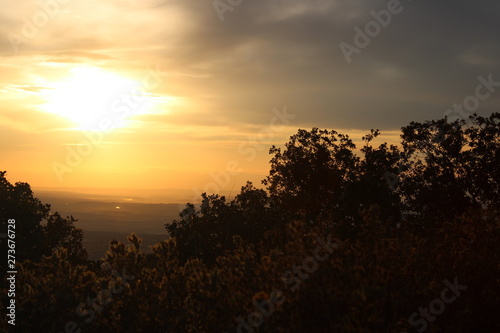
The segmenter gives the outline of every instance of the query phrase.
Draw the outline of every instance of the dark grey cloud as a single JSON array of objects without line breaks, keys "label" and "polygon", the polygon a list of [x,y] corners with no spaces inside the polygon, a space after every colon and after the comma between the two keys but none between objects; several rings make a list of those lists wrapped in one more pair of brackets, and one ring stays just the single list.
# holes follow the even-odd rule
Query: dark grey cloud
[{"label": "dark grey cloud", "polygon": [[[377,128],[396,129],[411,121],[441,118],[445,109],[456,103],[461,103],[466,96],[474,92],[478,76],[492,74],[500,82],[500,20],[500,4],[493,1],[457,1],[401,0],[404,11],[392,17],[391,23],[381,31],[361,53],[352,56],[352,63],[348,64],[339,47],[340,42],[353,43],[355,26],[363,27],[373,18],[369,13],[387,8],[388,1],[276,0],[245,0],[232,11],[224,12],[224,21],[220,21],[211,1],[188,0],[182,1],[152,0],[140,3],[112,1],[118,10],[99,11],[92,16],[91,5],[76,8],[70,13],[75,19],[65,23],[63,31],[60,22],[40,33],[47,39],[44,45],[35,44],[27,51],[47,54],[57,52],[57,59],[68,62],[81,56],[103,61],[130,58],[138,61],[150,58],[160,63],[162,68],[172,73],[169,89],[196,101],[205,109],[193,112],[192,118],[202,123],[203,118],[197,115],[212,115],[208,123],[243,123],[264,124],[271,108],[286,105],[297,114],[301,126],[317,126],[341,128]],[[500,96],[499,92],[480,105],[479,113],[488,114],[499,109]]]},{"label": "dark grey cloud", "polygon": [[[403,11],[393,17],[389,26],[383,29],[359,55],[354,55],[352,64],[347,64],[338,44],[343,41],[353,43],[355,25],[362,28],[372,17],[369,11],[386,9],[387,2],[383,1],[341,3],[336,1],[310,1],[305,4],[298,1],[257,1],[244,1],[231,12],[226,12],[224,21],[220,22],[213,8],[197,1],[185,1],[183,5],[187,13],[194,13],[195,27],[184,36],[184,47],[174,53],[165,51],[164,57],[173,56],[187,68],[202,63],[211,64],[205,71],[211,75],[206,90],[216,90],[222,101],[220,112],[230,118],[239,116],[233,110],[266,112],[273,102],[286,104],[300,114],[307,125],[338,126],[348,128],[397,128],[411,121],[442,117],[444,110],[453,104],[461,102],[477,86],[477,76],[492,73],[500,80],[499,62],[500,48],[497,41],[500,34],[500,25],[497,19],[500,9],[497,3],[490,1],[402,1]],[[500,93],[481,105],[479,112],[487,114],[497,110]]]}]

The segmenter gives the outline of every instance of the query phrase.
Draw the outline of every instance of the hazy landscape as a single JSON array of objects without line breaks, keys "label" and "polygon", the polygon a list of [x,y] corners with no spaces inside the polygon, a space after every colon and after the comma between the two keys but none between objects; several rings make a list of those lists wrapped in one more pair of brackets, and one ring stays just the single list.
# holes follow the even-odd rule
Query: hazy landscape
[{"label": "hazy landscape", "polygon": [[[44,202],[50,203],[54,212],[58,212],[63,216],[73,216],[78,220],[74,225],[83,230],[84,236],[83,243],[89,254],[89,259],[98,259],[102,257],[109,247],[109,242],[114,239],[124,242],[127,236],[134,232],[143,239],[143,251],[150,252],[150,246],[169,238],[164,224],[179,219],[179,213],[188,201],[190,192],[186,190],[149,190],[107,189],[107,192],[114,191],[117,195],[107,195],[99,194],[99,189],[82,189],[78,192],[39,190],[34,189],[35,194]],[[186,203],[146,203],[149,202],[157,202],[163,200],[178,200],[184,198]],[[126,194],[137,193],[127,197],[119,196],[120,193]]]},{"label": "hazy landscape", "polygon": [[500,333],[500,1],[482,0],[307,0],[56,0],[16,1],[0,0],[0,258],[0,289],[0,332],[54,333]]}]

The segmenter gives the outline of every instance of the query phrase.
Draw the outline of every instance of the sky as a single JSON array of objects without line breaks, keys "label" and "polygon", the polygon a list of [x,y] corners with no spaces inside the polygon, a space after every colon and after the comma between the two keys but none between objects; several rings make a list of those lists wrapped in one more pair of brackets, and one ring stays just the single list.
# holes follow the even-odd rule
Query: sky
[{"label": "sky", "polygon": [[[0,0],[0,165],[12,182],[23,181],[40,188],[64,188],[191,189],[195,193],[237,189],[249,180],[259,184],[269,171],[269,146],[281,146],[300,128],[324,127],[348,134],[357,142],[372,128],[382,129],[382,141],[397,143],[400,128],[410,122],[442,118],[445,111],[475,94],[481,78],[500,83],[500,3],[496,1],[441,1],[419,0],[390,1],[284,0],[140,0],[58,0],[26,1]],[[500,88],[493,83],[490,93],[473,109],[484,116],[500,110]]]}]

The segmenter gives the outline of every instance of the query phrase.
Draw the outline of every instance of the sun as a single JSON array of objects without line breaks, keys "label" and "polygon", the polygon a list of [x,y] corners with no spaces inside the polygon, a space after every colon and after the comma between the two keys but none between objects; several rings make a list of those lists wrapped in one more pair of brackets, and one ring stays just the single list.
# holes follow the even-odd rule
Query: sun
[{"label": "sun", "polygon": [[152,100],[147,94],[141,93],[141,84],[136,81],[108,72],[96,67],[79,66],[72,69],[69,77],[65,80],[51,84],[49,88],[44,91],[44,96],[47,101],[42,107],[44,111],[63,116],[75,124],[77,130],[98,130],[103,122],[108,123],[107,128],[118,128],[126,125],[126,120],[129,116],[140,114],[152,106]]}]

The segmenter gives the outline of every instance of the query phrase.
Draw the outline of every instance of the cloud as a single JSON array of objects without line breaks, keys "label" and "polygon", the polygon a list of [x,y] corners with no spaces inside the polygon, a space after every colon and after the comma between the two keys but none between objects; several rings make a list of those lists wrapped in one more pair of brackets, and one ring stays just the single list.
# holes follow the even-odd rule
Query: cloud
[{"label": "cloud", "polygon": [[[386,1],[363,2],[272,0],[246,1],[225,14],[225,20],[221,22],[211,2],[189,0],[177,3],[170,1],[112,1],[104,3],[89,0],[85,2],[73,1],[61,8],[61,12],[39,31],[26,47],[27,54],[48,54],[47,62],[75,63],[91,61],[110,66],[144,60],[160,65],[172,73],[169,84],[177,86],[173,90],[191,100],[196,107],[209,109],[223,121],[230,119],[258,122],[273,104],[284,103],[307,116],[308,121],[333,126],[368,128],[373,125],[396,128],[415,119],[438,118],[445,101],[456,100],[472,86],[477,75],[498,70],[499,49],[496,42],[500,29],[494,13],[499,13],[499,5],[489,1],[469,2],[433,1],[403,2],[404,11],[393,20],[349,66],[337,45],[342,41],[353,43],[355,25],[361,27],[372,18],[369,11],[385,9]],[[13,14],[23,10],[28,17],[40,9],[35,5],[13,5],[9,15],[3,14],[2,30],[20,31],[22,25]],[[256,114],[253,120],[245,116],[250,112]],[[201,95],[211,95],[208,100]]]},{"label": "cloud", "polygon": [[[31,131],[43,134],[48,145],[70,144],[79,138],[60,131],[69,123],[63,119],[36,111],[41,102],[38,92],[68,78],[71,68],[84,64],[140,81],[149,68],[159,68],[165,75],[161,84],[149,93],[156,98],[174,98],[175,102],[161,103],[157,113],[133,117],[127,133],[120,131],[107,137],[108,142],[135,142],[145,152],[148,143],[155,144],[165,139],[182,142],[173,151],[196,148],[198,153],[222,143],[231,148],[244,137],[256,132],[268,123],[273,109],[286,106],[296,117],[277,142],[281,142],[297,128],[320,127],[362,133],[371,128],[379,128],[395,138],[394,132],[410,122],[441,118],[445,110],[474,92],[478,76],[492,73],[495,80],[500,81],[500,47],[498,43],[500,3],[485,0],[471,1],[402,0],[403,12],[393,16],[390,23],[348,64],[339,47],[340,42],[354,43],[355,27],[363,28],[373,18],[370,12],[386,9],[388,1],[292,0],[244,0],[232,10],[224,13],[224,21],[220,20],[212,1],[187,0],[179,1],[163,0],[125,1],[71,0],[30,37],[23,36],[23,30],[40,10],[39,2],[0,0],[3,9],[0,15],[0,85],[2,108],[0,116],[3,126],[20,137]],[[500,95],[498,91],[480,105],[479,114],[489,114],[499,109]],[[9,40],[13,33],[24,38],[16,55]]]}]

